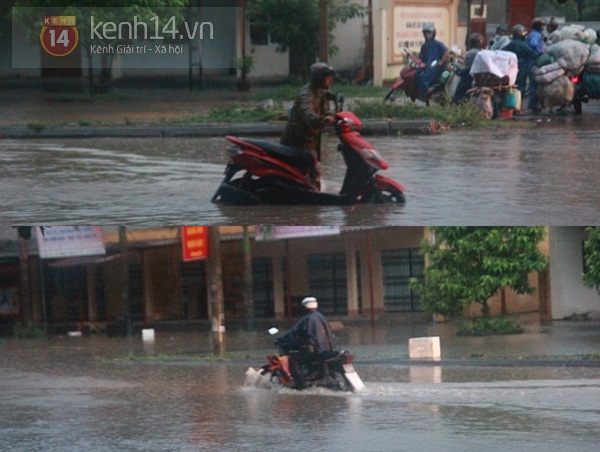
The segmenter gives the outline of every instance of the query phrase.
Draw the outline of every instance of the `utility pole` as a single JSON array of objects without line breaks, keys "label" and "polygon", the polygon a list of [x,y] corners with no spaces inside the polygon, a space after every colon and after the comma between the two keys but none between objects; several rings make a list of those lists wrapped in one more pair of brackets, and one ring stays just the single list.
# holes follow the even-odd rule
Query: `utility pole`
[{"label": "utility pole", "polygon": [[319,60],[322,62],[329,63],[329,36],[328,13],[328,0],[319,0]]},{"label": "utility pole", "polygon": [[247,331],[255,328],[255,306],[253,294],[253,278],[252,259],[250,235],[248,226],[243,226],[243,260],[244,264],[243,283],[243,294],[244,316]]},{"label": "utility pole", "polygon": [[367,64],[366,79],[372,81],[374,77],[374,50],[373,19],[373,0],[368,0],[368,23],[367,46],[366,44],[367,52]]},{"label": "utility pole", "polygon": [[32,227],[17,227],[18,237],[20,270],[20,277],[19,294],[21,315],[21,319],[23,326],[27,327],[31,326],[32,320],[30,288],[30,276],[29,263],[28,246],[27,241],[31,235]]},{"label": "utility pole", "polygon": [[207,264],[208,288],[212,327],[212,332],[215,340],[213,350],[215,355],[223,356],[225,352],[224,335],[225,331],[224,320],[224,305],[222,275],[222,266],[220,246],[220,236],[218,226],[211,226],[209,229],[209,258]]},{"label": "utility pole", "polygon": [[125,226],[119,226],[118,230],[119,232],[119,243],[121,254],[121,278],[122,300],[122,306],[123,310],[122,314],[123,322],[123,330],[121,333],[126,336],[130,336],[132,333],[132,326],[130,313],[129,292],[129,271],[127,251],[128,246],[127,241],[127,230]]}]

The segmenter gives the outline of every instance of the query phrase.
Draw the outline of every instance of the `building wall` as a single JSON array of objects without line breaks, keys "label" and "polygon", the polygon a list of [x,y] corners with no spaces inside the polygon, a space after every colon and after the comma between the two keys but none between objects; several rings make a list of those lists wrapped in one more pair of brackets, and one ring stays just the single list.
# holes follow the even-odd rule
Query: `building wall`
[{"label": "building wall", "polygon": [[588,288],[582,283],[583,263],[583,242],[585,238],[585,231],[583,227],[552,227],[550,237],[550,257],[551,261],[550,272],[552,307],[552,318],[561,319],[576,314],[588,312],[600,315],[600,294],[593,289]]},{"label": "building wall", "polygon": [[[290,280],[291,294],[295,300],[309,294],[309,256],[318,253],[346,253],[348,316],[385,314],[381,250],[418,249],[422,239],[428,235],[427,229],[419,227],[392,227],[372,230],[357,228],[348,229],[336,236],[267,241],[251,241],[252,257],[271,257],[273,265],[273,289],[276,317],[286,317],[286,299],[283,263],[287,252],[290,259],[291,276]],[[490,301],[493,315],[503,313],[510,315],[529,313],[544,318],[562,319],[575,313],[591,312],[600,314],[600,296],[595,290],[584,287],[582,280],[582,243],[585,238],[584,227],[553,227],[548,229],[548,239],[539,246],[549,257],[549,271],[530,275],[530,283],[538,289],[532,295],[517,295],[510,289],[496,295]],[[123,313],[120,259],[116,258],[100,263],[76,266],[65,274],[77,276],[77,281],[62,280],[70,298],[48,286],[41,291],[42,272],[46,281],[53,274],[48,268],[49,262],[44,262],[43,273],[37,256],[31,256],[30,263],[31,296],[34,322],[41,325],[44,320],[42,308],[44,304],[51,307],[48,322],[62,323],[77,310],[81,299],[81,320],[112,322]],[[142,320],[149,322],[205,318],[205,314],[186,316],[183,306],[181,247],[177,240],[178,228],[130,231],[129,265],[141,269],[141,306],[144,315]],[[226,321],[243,317],[243,258],[240,234],[241,228],[227,228],[232,236],[223,235],[222,248]],[[201,309],[206,297],[203,291],[205,281],[198,281],[198,289],[194,293],[195,312]],[[94,306],[101,302],[105,305],[102,319],[94,313]],[[466,310],[469,315],[479,315],[479,305],[474,305]],[[152,236],[158,238],[160,245],[150,246]],[[192,274],[187,284],[197,284]],[[18,260],[13,259],[11,265],[18,269]],[[204,277],[201,271],[197,278]]]}]

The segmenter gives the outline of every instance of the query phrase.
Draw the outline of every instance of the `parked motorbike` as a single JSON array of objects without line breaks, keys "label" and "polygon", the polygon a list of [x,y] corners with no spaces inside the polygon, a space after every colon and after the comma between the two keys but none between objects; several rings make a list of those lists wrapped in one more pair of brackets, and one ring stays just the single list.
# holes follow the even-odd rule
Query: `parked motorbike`
[{"label": "parked motorbike", "polygon": [[[404,49],[408,63],[402,68],[398,77],[393,83],[391,88],[384,98],[384,102],[387,101],[393,102],[404,92],[413,102],[419,99],[419,91],[417,81],[420,71],[424,69],[425,65],[418,56],[409,53],[407,49]],[[443,104],[453,96],[460,78],[455,72],[456,68],[462,64],[460,57],[456,56],[449,61],[444,72],[438,81],[432,85],[428,91],[426,99],[420,99],[428,105],[435,103]]]},{"label": "parked motorbike", "polygon": [[400,183],[376,173],[390,166],[379,154],[360,134],[361,121],[353,112],[343,111],[343,97],[331,93],[331,98],[335,103],[336,133],[340,141],[338,148],[344,159],[347,168],[340,193],[321,192],[314,188],[308,176],[314,161],[312,154],[309,150],[281,145],[268,140],[239,138],[232,136],[224,137],[233,144],[226,150],[230,159],[225,170],[225,176],[211,201],[237,205],[274,204],[345,205],[360,203],[405,203],[405,189]]},{"label": "parked motorbike", "polygon": [[417,83],[417,77],[418,71],[424,69],[425,65],[421,59],[417,56],[409,53],[407,49],[404,50],[407,59],[407,63],[401,70],[397,79],[393,83],[391,88],[384,98],[384,102],[388,101],[392,102],[404,92],[411,100],[413,102],[419,99],[419,91]]},{"label": "parked motorbike", "polygon": [[571,77],[571,80],[575,88],[575,94],[571,104],[574,108],[575,114],[581,114],[583,103],[587,103],[592,99],[600,99],[600,74],[596,73],[592,73],[584,70],[580,75]]},{"label": "parked motorbike", "polygon": [[[313,359],[308,362],[304,362],[299,365],[299,370],[302,375],[307,388],[320,387],[340,391],[351,391],[364,389],[364,384],[353,367],[353,357],[348,351],[333,351],[322,359]],[[295,388],[295,382],[290,370],[290,361],[298,351],[289,349],[283,344],[276,340],[275,342],[278,348],[278,354],[266,356],[268,363],[260,367],[260,374],[268,377],[271,384],[279,385],[288,388]],[[277,328],[270,328],[269,333],[274,335],[279,332]]]}]

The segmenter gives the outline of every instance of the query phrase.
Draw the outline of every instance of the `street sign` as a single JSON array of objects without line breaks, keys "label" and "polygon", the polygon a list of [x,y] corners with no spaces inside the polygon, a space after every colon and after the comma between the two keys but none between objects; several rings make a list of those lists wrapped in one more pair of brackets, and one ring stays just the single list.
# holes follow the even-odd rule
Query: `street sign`
[{"label": "street sign", "polygon": [[184,261],[189,261],[205,259],[209,256],[208,226],[182,226],[182,252]]}]

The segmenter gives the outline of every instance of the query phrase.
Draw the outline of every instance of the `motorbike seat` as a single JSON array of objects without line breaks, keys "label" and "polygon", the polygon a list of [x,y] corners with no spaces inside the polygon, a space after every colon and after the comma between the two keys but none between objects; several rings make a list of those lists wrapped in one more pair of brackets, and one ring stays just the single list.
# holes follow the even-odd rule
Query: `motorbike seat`
[{"label": "motorbike seat", "polygon": [[279,159],[292,166],[299,169],[304,172],[315,164],[313,156],[311,151],[304,148],[282,145],[268,140],[250,139],[245,139],[246,142],[264,149],[269,156]]}]

